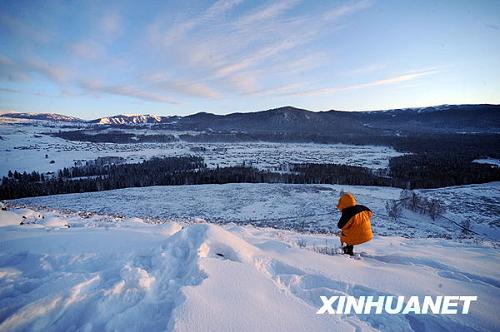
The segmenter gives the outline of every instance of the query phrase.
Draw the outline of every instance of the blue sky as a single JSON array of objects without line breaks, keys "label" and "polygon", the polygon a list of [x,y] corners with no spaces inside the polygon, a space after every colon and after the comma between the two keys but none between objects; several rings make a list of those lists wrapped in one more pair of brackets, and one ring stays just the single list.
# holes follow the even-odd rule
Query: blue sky
[{"label": "blue sky", "polygon": [[500,1],[393,1],[371,0],[349,1],[265,1],[222,0],[212,2],[204,1],[0,1],[0,111],[53,112],[88,118],[124,113],[149,113],[163,115],[183,115],[204,111],[222,114],[260,110],[289,105],[315,110],[370,110],[443,104],[472,103],[500,103]]}]

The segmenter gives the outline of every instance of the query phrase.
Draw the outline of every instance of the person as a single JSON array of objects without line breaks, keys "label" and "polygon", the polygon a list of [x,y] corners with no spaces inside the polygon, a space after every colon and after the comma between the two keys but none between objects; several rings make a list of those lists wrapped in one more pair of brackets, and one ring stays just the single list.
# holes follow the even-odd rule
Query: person
[{"label": "person", "polygon": [[338,223],[338,228],[341,229],[341,243],[344,254],[354,255],[353,251],[354,245],[358,245],[369,241],[374,238],[371,228],[371,223],[370,219],[372,215],[372,211],[364,205],[357,205],[355,197],[349,193],[345,193],[340,198],[337,207],[342,213],[341,217]]}]

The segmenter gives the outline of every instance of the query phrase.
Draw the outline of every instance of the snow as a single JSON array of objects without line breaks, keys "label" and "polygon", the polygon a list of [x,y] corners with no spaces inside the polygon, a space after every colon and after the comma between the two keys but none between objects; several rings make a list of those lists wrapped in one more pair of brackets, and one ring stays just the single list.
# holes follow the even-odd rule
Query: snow
[{"label": "snow", "polygon": [[[50,127],[42,124],[31,125],[0,123],[0,151],[2,155],[0,162],[0,177],[6,175],[9,170],[23,171],[56,172],[61,168],[74,166],[75,162],[83,165],[86,161],[106,156],[117,156],[126,158],[126,162],[137,163],[155,156],[160,157],[187,155],[197,155],[203,157],[208,167],[221,167],[239,165],[244,163],[262,169],[272,170],[284,168],[291,163],[334,163],[368,167],[374,169],[388,168],[389,159],[402,154],[389,147],[379,146],[365,146],[338,144],[288,143],[269,143],[265,142],[251,143],[191,143],[180,141],[169,143],[137,143],[129,144],[74,142],[51,136],[45,134],[62,130],[74,130],[75,128]],[[140,135],[151,135],[166,134],[173,135],[178,138],[180,134],[193,132],[178,132],[162,130],[140,129],[133,130],[126,129],[120,131]],[[88,131],[90,135],[96,131]]]},{"label": "snow", "polygon": [[491,165],[493,166],[500,167],[500,161],[499,159],[491,158],[487,158],[485,159],[477,159],[473,160],[474,163],[485,164]]},{"label": "snow", "polygon": [[4,112],[0,114],[0,118],[15,119],[19,119],[23,120],[38,121],[69,122],[80,122],[84,121],[76,117],[59,114],[53,113],[44,113],[22,112]]},{"label": "snow", "polygon": [[462,236],[462,229],[449,220],[460,223],[470,218],[472,230],[479,233],[478,239],[482,239],[496,241],[500,240],[500,181],[486,184],[452,187],[420,191],[425,197],[441,199],[447,209],[444,216],[450,220],[439,218],[435,220],[406,210],[401,218],[396,222],[389,220],[386,214],[385,205],[388,200],[399,199],[401,190],[396,188],[369,186],[281,184],[238,184],[183,186],[161,186],[141,188],[131,188],[101,192],[74,194],[29,198],[11,201],[11,204],[64,210],[79,211],[163,220],[194,221],[199,218],[216,223],[227,223],[252,224],[258,226],[271,226],[276,228],[330,232],[336,231],[336,221],[341,217],[336,207],[340,191],[352,192],[361,203],[369,207],[374,213],[372,225],[377,233],[384,235],[412,237],[447,237],[458,238]]},{"label": "snow", "polygon": [[99,121],[97,123],[102,125],[117,124],[145,124],[149,122],[158,122],[158,123],[162,121],[162,117],[156,115],[148,114],[123,114],[121,115],[117,115],[109,117],[105,117],[98,119]]},{"label": "snow", "polygon": [[[492,331],[498,329],[498,308],[500,304],[500,256],[498,252],[500,237],[500,182],[417,191],[423,196],[440,199],[447,208],[444,218],[433,219],[406,210],[397,222],[386,217],[385,203],[400,196],[401,189],[380,187],[327,185],[241,184],[131,188],[111,191],[28,198],[0,203],[0,331],[287,331]],[[10,169],[52,171],[101,156],[120,156],[133,163],[154,156],[196,154],[204,157],[209,167],[238,165],[252,161],[254,166],[264,169],[279,169],[293,162],[339,163],[385,169],[389,158],[400,154],[388,147],[315,144],[238,143],[99,144],[67,141],[40,133],[66,129],[39,121],[31,125],[13,124],[0,118],[0,176]],[[469,315],[317,315],[321,295],[404,295],[478,295]],[[341,191],[351,192],[373,211],[374,241],[355,247],[356,259],[340,255],[336,224],[340,214],[335,207]],[[457,225],[467,220],[476,234],[464,235]],[[147,128],[131,132],[141,134],[150,133]]]},{"label": "snow", "polygon": [[[0,254],[0,330],[19,331],[24,330],[147,331],[302,331],[306,330],[371,331],[458,331],[493,331],[498,327],[497,309],[500,304],[500,277],[498,248],[443,239],[407,238],[375,235],[374,241],[354,248],[362,257],[358,260],[342,255],[324,255],[313,251],[314,245],[324,243],[337,248],[339,239],[334,235],[301,234],[291,231],[237,225],[232,223],[221,226],[202,222],[149,224],[146,219],[70,213],[53,210],[16,208],[0,212]],[[315,315],[321,304],[320,295],[330,296],[335,295],[477,295],[479,300],[471,305],[470,315]],[[12,216],[32,218],[35,223],[22,225],[12,223]],[[53,228],[45,220],[62,220],[71,228]],[[297,238],[304,238],[307,244],[302,248],[296,245]]]},{"label": "snow", "polygon": [[2,222],[0,223],[0,227],[5,227],[14,225],[18,225],[22,222],[22,218],[17,214],[13,213],[9,211],[2,211]]}]

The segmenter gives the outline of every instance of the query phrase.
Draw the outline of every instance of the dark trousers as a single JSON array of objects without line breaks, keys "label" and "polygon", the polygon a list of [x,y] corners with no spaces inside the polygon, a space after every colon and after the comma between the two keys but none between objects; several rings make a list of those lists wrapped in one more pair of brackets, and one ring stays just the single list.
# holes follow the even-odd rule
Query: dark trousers
[{"label": "dark trousers", "polygon": [[353,254],[353,245],[346,245],[342,248],[345,255],[346,254],[347,254],[352,256]]}]

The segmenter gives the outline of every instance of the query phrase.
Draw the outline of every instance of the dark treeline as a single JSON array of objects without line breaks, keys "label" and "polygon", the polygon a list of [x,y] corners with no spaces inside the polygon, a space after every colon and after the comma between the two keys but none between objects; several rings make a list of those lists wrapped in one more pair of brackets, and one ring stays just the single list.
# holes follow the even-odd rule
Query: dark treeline
[{"label": "dark treeline", "polygon": [[80,167],[64,168],[55,175],[50,177],[36,172],[29,173],[9,172],[8,177],[3,177],[0,189],[0,199],[11,199],[27,197],[71,193],[89,192],[134,187],[141,187],[159,185],[185,185],[208,184],[243,183],[328,183],[390,185],[390,181],[373,174],[370,170],[360,167],[337,165],[304,164],[292,165],[290,172],[283,173],[260,170],[251,167],[239,166],[209,169],[200,157],[189,156],[183,157],[156,158],[136,164],[100,165],[94,164]]},{"label": "dark treeline", "polygon": [[389,171],[382,170],[378,171],[362,167],[328,164],[309,164],[292,166],[292,170],[298,172],[299,176],[294,179],[298,183],[348,184],[353,185],[388,186],[411,189],[437,188],[441,187],[483,183],[495,181],[500,181],[500,168],[490,165],[467,162],[460,158],[453,158],[453,156],[441,156],[425,154],[412,154],[390,159]]},{"label": "dark treeline", "polygon": [[150,135],[139,135],[123,132],[122,131],[98,132],[90,134],[83,130],[77,130],[73,131],[60,131],[56,133],[52,133],[51,135],[57,137],[72,141],[80,141],[98,143],[116,143],[120,144],[133,143],[144,143],[148,142],[161,143],[168,143],[176,140],[173,135],[160,134]]},{"label": "dark treeline", "polygon": [[298,181],[293,183],[330,184],[362,185],[385,186],[397,186],[397,183],[393,179],[389,178],[383,174],[376,174],[379,173],[383,173],[383,171],[378,171],[363,167],[355,166],[332,164],[320,164],[308,163],[306,164],[295,164],[290,167],[291,171],[295,173],[292,181]]},{"label": "dark treeline", "polygon": [[428,188],[500,181],[500,168],[491,165],[472,163],[474,159],[488,157],[499,158],[500,149],[498,135],[466,135],[457,137],[440,135],[440,139],[436,141],[436,137],[407,138],[399,142],[401,150],[412,151],[413,153],[390,159],[389,170],[376,171],[361,167],[331,164],[301,164],[291,165],[290,172],[283,173],[259,170],[249,167],[232,167],[208,169],[201,158],[192,156],[182,157],[154,158],[138,164],[117,164],[105,165],[98,163],[90,163],[84,166],[63,169],[53,176],[44,175],[37,172],[28,173],[10,172],[7,177],[3,177],[0,189],[0,199],[10,199],[34,196],[107,190],[131,187],[162,185],[215,184],[246,182],[251,183],[304,183],[390,186],[413,189],[420,188]]},{"label": "dark treeline", "polygon": [[[478,164],[445,164],[441,161],[430,160],[424,168],[412,166],[422,161],[406,163],[402,158],[391,163],[390,177],[382,170],[377,171],[362,167],[331,164],[292,164],[289,172],[275,172],[260,170],[251,167],[239,166],[210,169],[206,167],[201,157],[187,156],[182,157],[154,158],[138,164],[101,165],[93,164],[79,167],[65,168],[52,177],[36,172],[29,173],[9,172],[8,176],[3,178],[0,187],[0,199],[11,199],[35,196],[99,191],[133,187],[142,187],[158,185],[186,185],[240,183],[279,183],[302,184],[335,184],[391,186],[405,188],[429,188],[459,184],[486,182],[500,180],[500,169]],[[411,158],[420,158],[417,154]]]},{"label": "dark treeline", "polygon": [[416,154],[432,154],[452,157],[470,161],[474,159],[487,157],[500,158],[500,134],[429,134],[427,135],[416,135],[404,137],[390,137],[374,138],[374,142],[387,142],[382,145],[391,146],[401,152],[408,152]]},{"label": "dark treeline", "polygon": [[484,164],[472,163],[470,159],[455,155],[452,153],[424,153],[420,154],[414,154],[397,157],[390,160],[390,176],[401,184],[407,183],[408,188],[412,189],[421,188],[433,188],[449,186],[472,184],[483,183],[500,180],[500,168],[495,166]]},{"label": "dark treeline", "polygon": [[206,166],[200,157],[187,156],[181,157],[155,158],[136,164],[127,164],[98,166],[94,165],[61,169],[56,176],[48,176],[35,172],[29,173],[9,172],[7,177],[3,176],[0,188],[0,199],[11,199],[25,197],[50,195],[68,193],[77,193],[116,189],[131,187],[139,187],[168,184],[180,184],[184,178],[182,174],[199,169],[204,169]]},{"label": "dark treeline", "polygon": [[495,134],[467,135],[445,134],[437,135],[414,136],[394,141],[391,145],[398,150],[412,153],[390,159],[389,165],[390,176],[401,183],[407,183],[408,188],[431,188],[489,182],[500,180],[500,168],[491,165],[474,163],[474,159],[489,158],[487,157],[500,159],[500,135]]},{"label": "dark treeline", "polygon": [[[446,133],[408,133],[401,135],[373,133],[354,133],[350,134],[340,133],[322,134],[307,132],[275,132],[263,131],[241,132],[214,132],[200,132],[196,134],[182,134],[178,137],[183,141],[205,143],[203,142],[252,142],[307,143],[334,144],[338,143],[360,145],[377,145],[390,146],[401,152],[420,153],[439,152],[448,152],[472,159],[488,156],[495,158],[500,158],[500,134],[468,134]],[[176,141],[174,135],[164,134],[140,135],[117,130],[104,132],[99,129],[93,129],[95,133],[91,133],[87,130],[61,131],[50,135],[73,141],[122,143],[155,142],[166,143]]]}]

